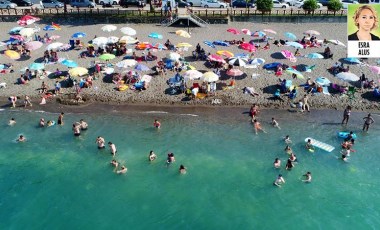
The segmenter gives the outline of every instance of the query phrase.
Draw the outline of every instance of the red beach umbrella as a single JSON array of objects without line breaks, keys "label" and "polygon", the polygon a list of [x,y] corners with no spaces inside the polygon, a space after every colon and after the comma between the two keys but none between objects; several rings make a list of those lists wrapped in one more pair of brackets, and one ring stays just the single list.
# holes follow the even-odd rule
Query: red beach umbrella
[{"label": "red beach umbrella", "polygon": [[35,22],[40,20],[40,18],[29,15],[25,15],[21,17],[20,20],[17,21],[18,24],[24,26],[32,24]]},{"label": "red beach umbrella", "polygon": [[249,43],[245,42],[241,44],[240,47],[242,49],[250,52],[254,52],[256,51],[256,47],[253,45]]},{"label": "red beach umbrella", "polygon": [[227,32],[229,32],[235,34],[235,35],[240,34],[240,31],[237,29],[233,28],[229,28],[228,30],[227,28]]}]

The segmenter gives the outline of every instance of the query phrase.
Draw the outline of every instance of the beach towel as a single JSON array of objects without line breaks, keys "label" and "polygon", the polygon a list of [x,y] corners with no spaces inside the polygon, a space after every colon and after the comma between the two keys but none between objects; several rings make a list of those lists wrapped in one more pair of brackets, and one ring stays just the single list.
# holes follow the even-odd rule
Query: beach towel
[{"label": "beach towel", "polygon": [[326,86],[324,86],[322,87],[323,91],[322,90],[323,94],[330,95],[329,90],[328,92],[328,87]]}]

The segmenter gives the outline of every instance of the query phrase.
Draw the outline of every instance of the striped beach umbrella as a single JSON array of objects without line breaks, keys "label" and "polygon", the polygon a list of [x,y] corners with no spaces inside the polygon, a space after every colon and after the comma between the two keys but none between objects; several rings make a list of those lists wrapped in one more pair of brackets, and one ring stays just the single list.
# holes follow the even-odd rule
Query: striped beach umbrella
[{"label": "striped beach umbrella", "polygon": [[236,66],[244,66],[248,63],[248,59],[247,58],[237,57],[232,57],[234,58],[230,58],[228,62],[230,64]]}]

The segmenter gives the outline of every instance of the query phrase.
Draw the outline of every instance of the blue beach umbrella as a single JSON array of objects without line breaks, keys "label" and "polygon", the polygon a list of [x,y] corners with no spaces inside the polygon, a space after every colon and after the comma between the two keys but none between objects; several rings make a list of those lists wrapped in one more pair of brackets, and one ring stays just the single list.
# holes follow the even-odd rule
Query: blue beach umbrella
[{"label": "blue beach umbrella", "polygon": [[44,64],[42,63],[33,63],[29,65],[29,69],[34,70],[40,70],[44,69]]},{"label": "blue beach umbrella", "polygon": [[151,69],[147,66],[142,64],[139,64],[135,66],[135,70],[142,71],[148,71]]},{"label": "blue beach umbrella", "polygon": [[72,60],[65,59],[65,60],[60,63],[70,68],[73,68],[78,67],[78,64]]},{"label": "blue beach umbrella", "polygon": [[254,34],[253,32],[251,36],[256,37],[262,37],[267,36],[265,35],[267,34],[262,31],[255,31]]},{"label": "blue beach umbrella", "polygon": [[21,31],[20,30],[24,28],[25,27],[16,27],[12,28],[9,32],[9,34],[17,34]]},{"label": "blue beach umbrella", "polygon": [[72,36],[72,38],[82,38],[86,36],[86,33],[80,32],[76,32],[78,33],[74,33]]},{"label": "blue beach umbrella", "polygon": [[303,45],[297,42],[286,42],[285,44],[289,46],[291,46],[297,48],[303,49],[305,47]]},{"label": "blue beach umbrella", "polygon": [[297,38],[295,34],[294,36],[294,34],[290,32],[286,32],[285,35],[287,38],[294,40]]},{"label": "blue beach umbrella", "polygon": [[155,33],[151,33],[147,36],[149,37],[157,39],[163,39],[163,36],[161,34]]},{"label": "blue beach umbrella", "polygon": [[331,83],[330,80],[324,77],[319,77],[316,79],[316,83],[317,83],[322,86],[326,86],[330,84]]},{"label": "blue beach umbrella", "polygon": [[214,45],[225,46],[230,46],[229,43],[218,40],[217,40],[213,42]]},{"label": "blue beach umbrella", "polygon": [[359,59],[355,58],[345,58],[344,60],[347,62],[352,63],[356,63],[357,64],[361,63]]},{"label": "blue beach umbrella", "polygon": [[47,25],[42,29],[45,31],[53,31],[57,30],[57,27],[55,27],[51,25]]},{"label": "blue beach umbrella", "polygon": [[153,48],[160,50],[165,50],[168,48],[166,46],[160,43],[157,43],[153,45]]},{"label": "blue beach umbrella", "polygon": [[210,47],[212,48],[216,48],[214,44],[210,41],[204,41],[204,45],[205,44]]},{"label": "blue beach umbrella", "polygon": [[308,54],[305,56],[311,59],[323,59],[324,58],[323,55],[322,55],[318,53],[312,53]]},{"label": "blue beach umbrella", "polygon": [[273,63],[269,63],[264,65],[263,68],[266,69],[271,69],[275,68],[279,65],[281,65],[281,63],[275,62]]}]

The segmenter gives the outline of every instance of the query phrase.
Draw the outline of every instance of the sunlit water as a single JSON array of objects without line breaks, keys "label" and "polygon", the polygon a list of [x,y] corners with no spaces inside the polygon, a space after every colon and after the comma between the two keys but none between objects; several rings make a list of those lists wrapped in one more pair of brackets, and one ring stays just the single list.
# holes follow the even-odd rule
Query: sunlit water
[{"label": "sunlit water", "polygon": [[[266,121],[262,121],[267,133],[254,134],[247,115],[239,113],[228,118],[216,119],[211,115],[150,112],[99,114],[65,114],[65,125],[42,128],[37,127],[39,117],[56,120],[59,114],[34,112],[13,112],[0,110],[0,141],[1,145],[0,162],[0,229],[206,229],[376,229],[380,222],[379,207],[380,203],[379,168],[379,128],[373,126],[368,134],[361,133],[361,115],[356,117],[357,122],[351,121],[348,128],[358,132],[358,140],[354,147],[357,151],[351,155],[349,162],[345,163],[338,159],[341,139],[337,138],[336,132],[343,129],[339,124],[340,118],[321,122],[317,115],[285,115],[278,115],[281,131],[269,126]],[[108,149],[98,150],[94,140],[100,135],[116,144],[118,149],[117,160],[128,167],[127,175],[116,175],[109,163],[112,158]],[[293,149],[298,157],[299,162],[290,172],[284,169],[287,156],[283,150],[285,146],[281,138],[287,134],[291,136]],[[318,149],[314,154],[304,150],[304,139],[309,136],[337,147],[331,154]],[[72,123],[84,117],[91,127],[79,137],[73,137],[71,129]],[[271,185],[279,173],[283,174],[287,183],[280,188]],[[314,180],[309,184],[302,183],[301,176],[311,170]],[[167,152],[174,152],[177,161],[169,166],[165,164]],[[151,163],[146,159],[150,150],[154,150],[158,156],[157,160]],[[277,156],[282,159],[282,169],[274,169],[272,163]],[[151,126],[156,117],[162,122],[162,128],[158,131]],[[185,165],[188,170],[187,174],[179,175],[178,170],[180,164]],[[15,139],[21,134],[26,135],[26,143],[16,143]],[[18,123],[11,128],[6,122],[14,116]]]}]

